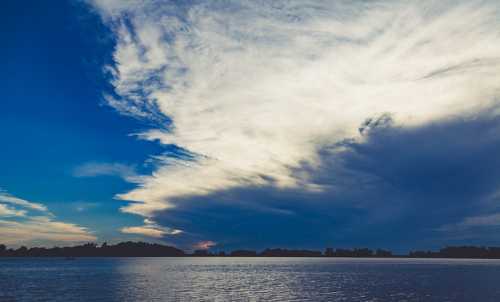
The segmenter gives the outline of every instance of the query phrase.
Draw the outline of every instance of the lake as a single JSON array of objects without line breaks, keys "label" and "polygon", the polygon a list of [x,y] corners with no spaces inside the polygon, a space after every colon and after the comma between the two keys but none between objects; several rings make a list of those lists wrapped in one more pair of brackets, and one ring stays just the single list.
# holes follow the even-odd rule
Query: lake
[{"label": "lake", "polygon": [[216,258],[80,258],[73,260],[54,258],[0,258],[0,301],[185,301],[419,301],[467,301],[500,302],[500,260],[401,259],[292,258]]}]

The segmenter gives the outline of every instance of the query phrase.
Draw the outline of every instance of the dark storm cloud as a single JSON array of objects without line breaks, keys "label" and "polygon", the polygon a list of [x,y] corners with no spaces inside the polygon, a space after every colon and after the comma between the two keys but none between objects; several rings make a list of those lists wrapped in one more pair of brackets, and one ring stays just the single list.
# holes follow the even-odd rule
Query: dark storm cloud
[{"label": "dark storm cloud", "polygon": [[[496,192],[500,182],[500,118],[484,114],[471,118],[459,118],[415,128],[403,128],[392,125],[391,119],[386,116],[367,127],[368,122],[364,124],[364,138],[363,142],[347,141],[324,148],[320,152],[321,164],[319,169],[304,167],[295,172],[309,174],[312,182],[319,184],[325,189],[321,192],[310,192],[301,190],[277,189],[273,187],[255,187],[226,190],[206,196],[179,199],[175,201],[176,208],[162,213],[156,217],[159,222],[190,231],[183,239],[184,243],[203,238],[218,242],[221,247],[233,248],[242,246],[260,248],[271,245],[320,247],[327,245],[353,246],[358,245],[401,247],[427,246],[454,238],[453,230],[441,229],[447,225],[459,224],[470,216],[492,213],[496,208],[495,201],[491,196]],[[478,234],[468,233],[469,238],[485,238],[492,241],[488,231],[493,232],[495,228],[482,228]]]}]

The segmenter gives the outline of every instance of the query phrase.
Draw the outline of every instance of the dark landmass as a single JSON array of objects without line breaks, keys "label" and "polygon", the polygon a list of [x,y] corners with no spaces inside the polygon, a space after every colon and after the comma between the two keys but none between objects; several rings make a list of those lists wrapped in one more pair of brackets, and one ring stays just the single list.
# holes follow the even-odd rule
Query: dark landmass
[{"label": "dark landmass", "polygon": [[457,258],[484,259],[500,259],[500,247],[483,247],[469,246],[447,247],[437,251],[412,251],[406,255],[395,255],[391,251],[379,249],[373,250],[367,248],[345,249],[340,249],[326,248],[324,252],[315,250],[296,250],[276,248],[274,249],[266,249],[260,252],[251,250],[237,250],[225,253],[224,251],[214,252],[206,250],[197,250],[192,253],[187,253],[177,248],[158,244],[139,242],[123,242],[115,245],[109,245],[105,243],[100,246],[94,243],[88,243],[83,245],[68,247],[55,247],[51,248],[37,247],[28,248],[22,247],[15,249],[9,249],[4,245],[0,244],[0,257],[339,257],[362,258]]},{"label": "dark landmass", "polygon": [[182,250],[173,247],[157,244],[153,244],[141,242],[123,242],[115,245],[108,245],[105,243],[100,246],[94,243],[88,243],[83,245],[70,247],[57,247],[49,248],[33,247],[31,248],[21,247],[17,249],[6,249],[5,245],[0,245],[0,256],[7,257],[170,257],[174,257],[187,256]]},{"label": "dark landmass", "polygon": [[414,251],[410,252],[408,256],[414,258],[466,258],[489,259],[500,259],[500,247],[487,247],[465,246],[458,247],[448,247],[444,248],[439,251],[435,252],[431,251]]}]

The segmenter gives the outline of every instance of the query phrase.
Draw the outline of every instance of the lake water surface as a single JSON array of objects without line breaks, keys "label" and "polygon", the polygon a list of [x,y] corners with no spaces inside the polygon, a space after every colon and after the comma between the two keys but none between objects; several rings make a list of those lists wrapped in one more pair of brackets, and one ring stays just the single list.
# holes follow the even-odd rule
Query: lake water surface
[{"label": "lake water surface", "polygon": [[0,301],[194,301],[412,301],[467,301],[500,302],[500,261],[494,260],[399,259],[286,258],[79,258],[72,261],[54,258],[30,258],[0,259]]}]

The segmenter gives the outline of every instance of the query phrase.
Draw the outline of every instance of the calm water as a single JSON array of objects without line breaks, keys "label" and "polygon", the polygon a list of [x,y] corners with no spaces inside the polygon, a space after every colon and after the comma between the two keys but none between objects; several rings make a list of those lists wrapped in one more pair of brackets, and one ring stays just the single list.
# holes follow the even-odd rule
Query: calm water
[{"label": "calm water", "polygon": [[82,258],[72,261],[61,259],[0,259],[0,301],[291,301],[483,301],[500,302],[500,260],[476,260],[354,259],[287,258],[121,258],[102,259]]}]

